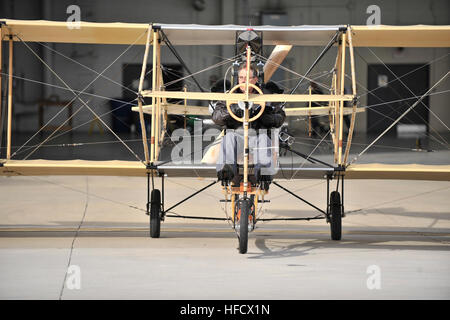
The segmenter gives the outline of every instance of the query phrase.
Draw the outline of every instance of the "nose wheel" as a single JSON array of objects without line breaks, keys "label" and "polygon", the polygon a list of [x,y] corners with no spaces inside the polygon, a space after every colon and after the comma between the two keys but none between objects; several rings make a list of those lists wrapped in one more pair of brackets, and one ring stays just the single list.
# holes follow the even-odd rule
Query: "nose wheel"
[{"label": "nose wheel", "polygon": [[247,253],[248,247],[248,235],[250,231],[254,229],[255,223],[254,197],[253,195],[249,198],[243,199],[238,201],[236,205],[234,221],[234,226],[238,236],[239,244],[239,253],[243,254]]},{"label": "nose wheel", "polygon": [[239,202],[239,213],[240,211],[237,222],[239,226],[238,239],[239,237],[239,253],[244,254],[247,252],[248,248],[248,237],[249,229],[248,231],[249,221],[250,209],[251,205],[249,199],[244,199]]}]

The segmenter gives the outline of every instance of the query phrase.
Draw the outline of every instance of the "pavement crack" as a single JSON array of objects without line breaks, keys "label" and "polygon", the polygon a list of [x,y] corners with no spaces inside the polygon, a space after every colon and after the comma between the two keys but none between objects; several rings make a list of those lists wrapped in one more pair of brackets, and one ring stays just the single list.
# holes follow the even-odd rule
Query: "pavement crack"
[{"label": "pavement crack", "polygon": [[78,226],[71,245],[68,262],[65,274],[60,293],[59,298],[59,300],[62,300],[62,298],[67,279],[68,272],[69,268],[71,265],[72,256],[75,243],[86,216],[87,210],[89,203],[89,183],[88,176],[86,176],[86,200],[83,215]]}]

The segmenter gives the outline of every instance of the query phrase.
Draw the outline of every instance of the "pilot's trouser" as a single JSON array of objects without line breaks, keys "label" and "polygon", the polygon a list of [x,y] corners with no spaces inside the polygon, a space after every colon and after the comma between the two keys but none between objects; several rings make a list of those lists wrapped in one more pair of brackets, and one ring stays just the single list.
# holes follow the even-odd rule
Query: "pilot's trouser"
[{"label": "pilot's trouser", "polygon": [[[260,175],[271,175],[273,170],[272,144],[271,140],[267,134],[267,130],[260,130],[257,132],[254,130],[249,130],[249,164],[253,164],[255,176],[258,179]],[[227,129],[226,133],[223,138],[220,149],[218,160],[216,166],[216,170],[219,172],[223,170],[226,165],[231,169],[234,176],[238,171],[238,165],[243,165],[244,153],[244,142],[243,129],[232,130]]]}]

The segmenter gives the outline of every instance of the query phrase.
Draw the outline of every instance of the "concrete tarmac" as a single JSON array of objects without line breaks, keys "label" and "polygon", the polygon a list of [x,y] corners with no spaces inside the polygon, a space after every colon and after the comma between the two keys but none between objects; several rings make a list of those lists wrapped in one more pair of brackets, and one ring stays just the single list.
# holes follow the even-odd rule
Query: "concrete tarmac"
[{"label": "concrete tarmac", "polygon": [[[145,213],[146,195],[146,178],[120,177],[46,176],[42,177],[0,177],[0,299],[273,299],[450,299],[450,182],[357,180],[345,182],[345,216],[343,220],[343,236],[341,241],[332,241],[326,220],[260,222],[250,235],[248,254],[239,255],[237,237],[227,222],[168,218],[162,223],[161,239],[149,238],[148,217]],[[272,184],[267,203],[259,212],[260,218],[313,217],[320,214]],[[220,187],[216,185],[174,209],[171,214],[225,218]],[[315,180],[279,182],[319,207],[325,209],[326,199],[326,182]],[[166,180],[166,208],[208,184],[204,179],[170,179]]]}]

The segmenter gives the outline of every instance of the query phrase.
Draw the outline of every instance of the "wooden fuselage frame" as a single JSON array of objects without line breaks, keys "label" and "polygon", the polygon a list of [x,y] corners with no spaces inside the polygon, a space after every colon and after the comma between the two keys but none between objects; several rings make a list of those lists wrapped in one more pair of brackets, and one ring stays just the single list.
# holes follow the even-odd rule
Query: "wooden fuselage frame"
[{"label": "wooden fuselage frame", "polygon": [[[252,187],[248,182],[249,150],[248,136],[249,122],[257,120],[265,108],[263,107],[258,115],[249,120],[249,110],[245,107],[243,119],[238,119],[229,108],[230,103],[236,103],[236,101],[255,102],[265,106],[266,100],[262,100],[262,92],[253,91],[257,94],[250,94],[250,84],[249,80],[252,49],[247,45],[246,54],[246,70],[245,92],[241,94],[234,94],[234,89],[224,95],[220,94],[224,99],[218,98],[219,94],[210,94],[184,92],[170,92],[166,96],[162,90],[161,53],[158,29],[149,28],[139,88],[139,96],[152,98],[152,108],[151,113],[152,117],[151,128],[150,151],[148,151],[144,122],[141,98],[138,103],[146,161],[148,165],[158,161],[159,151],[159,145],[162,141],[161,133],[159,129],[162,99],[175,95],[182,96],[185,100],[203,98],[211,98],[211,100],[225,100],[228,109],[232,116],[243,123],[244,134],[243,181],[241,187],[223,187],[226,202],[230,196],[232,217],[234,221],[236,195],[240,195],[246,198],[250,194],[254,195],[254,205],[256,210],[260,198],[263,198],[267,191]],[[334,70],[332,88],[328,100],[321,95],[295,95],[292,102],[315,101],[316,98],[328,103],[333,106],[330,110],[330,127],[334,130],[333,135],[335,165],[344,166],[347,160],[353,132],[356,112],[356,84],[351,27],[339,34],[338,53]],[[142,91],[143,76],[145,72],[146,64],[148,57],[150,42],[153,42],[153,56],[152,91]],[[353,101],[351,123],[345,152],[343,155],[343,125],[344,103],[349,100]],[[352,90],[352,96],[344,96],[346,52],[347,46],[350,53],[350,59]],[[292,95],[276,95],[279,101],[292,99]]]},{"label": "wooden fuselage frame", "polygon": [[[148,48],[151,43],[153,44],[153,55],[152,90],[141,90],[144,77],[141,77],[139,85],[139,95],[143,97],[152,97],[152,103],[151,115],[152,115],[150,146],[150,151],[146,151],[146,162],[149,164],[157,161],[159,154],[159,144],[161,140],[161,133],[163,128],[159,128],[162,109],[163,99],[172,98],[181,98],[187,100],[221,100],[229,102],[239,101],[260,103],[271,102],[326,102],[332,106],[330,116],[332,120],[334,151],[336,165],[345,165],[347,161],[353,133],[356,111],[356,88],[355,69],[351,29],[349,26],[346,31],[342,31],[339,36],[338,51],[333,78],[337,80],[332,82],[332,91],[328,95],[316,94],[298,94],[288,95],[284,94],[270,95],[251,94],[248,90],[249,86],[247,78],[245,93],[213,93],[180,91],[176,92],[172,91],[168,92],[162,91],[161,54],[158,29],[148,29],[152,36],[147,38],[142,74],[145,74],[145,67],[149,52]],[[345,102],[352,102],[351,125],[347,141],[347,147],[343,151],[343,119]],[[350,54],[350,62],[352,89],[352,94],[344,94],[346,51],[347,47]],[[138,101],[140,121],[144,121],[141,99]],[[143,138],[144,150],[147,150],[146,143]]]}]

